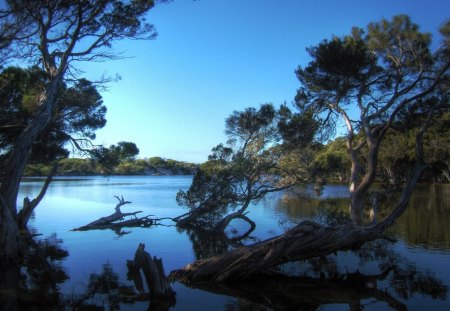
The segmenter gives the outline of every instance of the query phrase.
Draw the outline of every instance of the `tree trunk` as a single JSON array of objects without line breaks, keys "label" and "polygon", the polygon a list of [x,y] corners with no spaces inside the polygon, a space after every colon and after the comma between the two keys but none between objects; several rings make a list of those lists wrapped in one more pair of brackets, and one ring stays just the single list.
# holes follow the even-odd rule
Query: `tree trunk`
[{"label": "tree trunk", "polygon": [[186,283],[217,282],[233,282],[246,279],[254,275],[270,270],[278,265],[293,261],[303,260],[326,255],[341,250],[358,247],[363,243],[380,237],[383,231],[380,227],[371,227],[366,228],[350,224],[337,227],[326,227],[311,221],[304,221],[280,236],[247,246],[239,247],[224,255],[205,260],[197,261],[179,270],[172,271],[170,277]]},{"label": "tree trunk", "polygon": [[[130,213],[122,213],[120,207],[126,204],[130,204],[130,201],[125,201],[123,197],[119,198],[118,196],[114,196],[118,199],[119,203],[116,205],[114,213],[108,216],[102,217],[83,226],[78,228],[72,229],[72,231],[82,231],[98,229],[111,229],[115,230],[120,229],[124,227],[148,227],[152,225],[156,221],[162,219],[152,219],[147,216],[139,218],[135,215],[143,211],[138,211]],[[122,221],[126,216],[134,216],[135,218]]]},{"label": "tree trunk", "polygon": [[17,209],[16,205],[20,181],[21,180],[31,147],[38,137],[50,122],[56,102],[56,97],[57,89],[62,80],[62,73],[59,73],[50,83],[45,91],[43,99],[36,116],[30,124],[25,129],[17,139],[12,150],[6,165],[4,175],[1,182],[0,189],[1,206],[0,219],[0,256],[3,260],[3,264],[17,261],[19,256],[19,233],[17,219]]},{"label": "tree trunk", "polygon": [[188,284],[206,282],[233,282],[249,278],[253,276],[267,271],[281,264],[293,261],[304,260],[316,257],[328,255],[337,251],[351,249],[359,247],[365,242],[380,238],[386,229],[393,224],[404,212],[417,182],[426,166],[424,159],[422,145],[422,136],[427,126],[423,126],[416,136],[416,164],[407,181],[399,200],[390,215],[377,225],[363,227],[355,224],[351,224],[334,227],[326,227],[311,221],[305,221],[281,235],[255,244],[237,248],[226,254],[194,262],[179,270],[172,271],[170,277]]},{"label": "tree trunk", "polygon": [[240,218],[248,222],[251,226],[249,232],[252,232],[256,226],[254,222],[252,221],[247,217],[246,217],[244,213],[248,207],[251,201],[251,198],[248,198],[245,202],[240,209],[226,216],[217,224],[213,230],[213,232],[218,233],[224,233],[226,229],[232,220]]},{"label": "tree trunk", "polygon": [[150,254],[144,250],[146,244],[140,243],[136,252],[133,260],[128,260],[127,264],[129,271],[129,275],[134,281],[136,287],[141,294],[144,294],[145,290],[144,290],[142,278],[140,274],[140,269],[143,272],[146,282],[151,300],[150,310],[169,310],[170,307],[174,306],[176,302],[175,293],[172,289],[164,271],[162,260],[155,257],[152,258]]},{"label": "tree trunk", "polygon": [[47,190],[56,172],[58,167],[57,163],[53,165],[52,169],[47,177],[41,190],[37,197],[30,201],[28,197],[25,197],[22,209],[19,212],[17,217],[18,223],[20,229],[25,229],[29,219],[31,216],[34,210],[44,197]]},{"label": "tree trunk", "polygon": [[16,217],[8,207],[5,203],[4,205],[2,199],[2,206],[0,210],[0,258],[2,258],[0,265],[7,266],[11,264],[15,265],[18,263],[20,255],[20,235],[19,228]]}]

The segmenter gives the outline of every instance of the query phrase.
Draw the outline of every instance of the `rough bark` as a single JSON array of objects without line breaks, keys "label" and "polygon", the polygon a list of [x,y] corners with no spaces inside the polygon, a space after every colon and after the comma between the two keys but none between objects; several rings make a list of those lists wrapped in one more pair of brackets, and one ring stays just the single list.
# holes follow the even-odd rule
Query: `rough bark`
[{"label": "rough bark", "polygon": [[0,257],[4,259],[4,264],[11,262],[17,262],[20,256],[20,248],[19,225],[17,221],[17,209],[16,202],[21,178],[23,174],[30,150],[38,135],[43,132],[51,120],[56,100],[56,95],[57,89],[62,80],[62,72],[59,72],[45,90],[45,95],[36,116],[25,129],[17,139],[12,150],[6,165],[4,174],[1,181],[0,190],[1,205],[0,208]]},{"label": "rough bark", "polygon": [[140,243],[136,252],[133,260],[128,260],[127,264],[129,271],[129,275],[134,282],[136,287],[140,294],[145,294],[142,277],[140,271],[142,270],[145,278],[150,298],[152,302],[150,307],[154,310],[169,310],[170,307],[174,306],[176,301],[175,297],[175,293],[172,289],[169,281],[165,274],[163,266],[162,260],[155,257],[152,258],[150,254],[145,249],[145,244]]},{"label": "rough bark", "polygon": [[337,227],[326,227],[311,221],[305,221],[280,236],[247,246],[239,247],[224,255],[204,260],[197,261],[179,270],[172,271],[170,277],[186,283],[217,282],[233,282],[246,279],[254,275],[270,270],[278,265],[293,261],[303,260],[330,254],[339,250],[356,248],[366,241],[373,240],[381,236],[382,231],[377,227],[366,228],[350,224]]},{"label": "rough bark", "polygon": [[0,211],[0,257],[3,261],[0,265],[8,266],[9,265],[15,265],[18,263],[21,252],[20,251],[20,235],[19,228],[18,224],[16,220],[16,215],[8,207],[4,202],[4,201],[0,193],[1,208]]}]

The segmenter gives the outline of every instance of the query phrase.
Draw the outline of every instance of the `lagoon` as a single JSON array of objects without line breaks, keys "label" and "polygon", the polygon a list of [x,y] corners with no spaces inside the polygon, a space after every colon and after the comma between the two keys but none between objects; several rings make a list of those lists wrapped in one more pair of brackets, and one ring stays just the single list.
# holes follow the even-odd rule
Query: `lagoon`
[{"label": "lagoon", "polygon": [[[188,189],[192,176],[116,176],[96,177],[57,177],[51,184],[45,197],[36,210],[28,225],[32,231],[42,235],[38,238],[60,239],[62,248],[68,251],[69,255],[59,263],[69,278],[57,286],[63,297],[72,297],[87,291],[90,275],[102,273],[104,264],[108,264],[124,285],[133,285],[127,278],[126,259],[132,259],[139,243],[145,243],[147,251],[163,260],[166,273],[209,255],[212,249],[217,250],[220,246],[211,245],[214,241],[203,242],[197,237],[185,231],[179,231],[170,220],[163,221],[166,226],[158,226],[147,228],[126,228],[119,234],[111,230],[71,231],[96,219],[113,213],[117,201],[113,196],[122,196],[133,203],[121,207],[123,212],[142,211],[142,215],[152,215],[157,218],[174,217],[187,211],[176,205],[175,196],[179,189]],[[393,309],[421,310],[425,307],[435,310],[448,310],[450,303],[448,291],[450,283],[450,185],[422,185],[415,191],[407,211],[389,233],[397,239],[396,243],[374,244],[358,253],[342,252],[322,260],[320,265],[313,261],[306,263],[292,263],[281,267],[286,272],[318,279],[331,276],[350,279],[359,273],[367,276],[379,274],[386,262],[395,262],[396,267],[369,285],[377,289],[371,293],[360,293],[359,309],[368,310]],[[284,232],[286,224],[307,219],[316,219],[319,200],[286,199],[282,194],[274,194],[250,206],[248,216],[258,224],[247,243],[272,237]],[[176,303],[172,310],[266,310],[267,305],[261,305],[245,298],[221,295],[187,287],[175,282],[172,287],[176,293]],[[351,310],[357,307],[354,300],[350,301],[337,287],[332,298],[321,301],[308,301],[298,305],[292,305],[292,310]],[[21,184],[19,199],[28,196],[32,199],[39,191],[43,181],[39,178],[27,178]],[[339,206],[347,193],[346,185],[327,185],[320,198],[334,198]],[[147,310],[148,301],[132,304],[119,304],[120,310]],[[313,291],[319,296],[330,295],[330,289],[320,286]],[[92,302],[102,306],[105,298],[98,296]],[[234,229],[241,230],[242,223],[234,222]],[[271,305],[272,310],[280,310],[281,306]],[[387,292],[387,296],[380,297],[381,292]],[[364,282],[373,282],[367,278]]]}]

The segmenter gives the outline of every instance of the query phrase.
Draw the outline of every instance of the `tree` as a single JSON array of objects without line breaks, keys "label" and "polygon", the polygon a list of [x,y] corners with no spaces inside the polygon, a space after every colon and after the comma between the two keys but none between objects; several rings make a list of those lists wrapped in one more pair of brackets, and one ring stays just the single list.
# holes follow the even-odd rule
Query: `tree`
[{"label": "tree", "polygon": [[235,111],[231,116],[226,119],[226,128],[225,132],[229,138],[226,146],[220,144],[212,149],[213,153],[209,156],[208,161],[200,166],[188,191],[180,191],[177,195],[177,204],[189,207],[189,213],[175,218],[178,227],[222,233],[233,219],[239,218],[249,223],[253,231],[255,224],[244,214],[251,203],[263,198],[266,194],[283,190],[295,185],[306,184],[309,180],[305,172],[295,171],[288,165],[290,154],[287,154],[285,149],[276,145],[279,138],[277,126],[277,114],[273,106],[269,104],[263,104],[258,110],[254,108],[248,108],[240,112]]},{"label": "tree", "polygon": [[[406,15],[395,16],[391,21],[384,20],[369,24],[366,31],[354,27],[352,34],[342,38],[334,37],[330,40],[324,40],[317,46],[307,49],[313,60],[304,68],[300,67],[296,72],[301,84],[296,97],[296,104],[300,113],[311,112],[321,121],[324,127],[332,128],[341,121],[346,125],[346,147],[351,161],[350,182],[350,212],[353,223],[361,225],[363,222],[364,199],[376,177],[379,151],[381,144],[401,113],[422,100],[427,100],[428,105],[423,106],[425,116],[433,117],[443,109],[448,109],[448,89],[444,89],[448,76],[449,63],[448,48],[445,43],[434,53],[430,52],[431,35],[420,32],[417,25],[411,22]],[[406,185],[408,193],[413,190],[416,181],[412,181]],[[358,118],[351,118],[355,110]],[[420,171],[425,167],[421,162]]]},{"label": "tree", "polygon": [[[80,141],[94,139],[95,135],[94,131],[106,125],[106,108],[103,104],[102,98],[93,83],[84,79],[80,79],[74,85],[69,87],[64,82],[58,91],[58,104],[53,117],[46,129],[37,138],[33,145],[27,163],[49,163],[58,159],[68,157],[69,151],[66,144],[70,142],[76,143]],[[4,86],[0,91],[0,126],[1,130],[0,137],[0,149],[2,153],[1,158],[7,160],[16,140],[23,130],[33,118],[38,110],[39,94],[48,82],[43,71],[37,67],[26,69],[11,67],[4,70],[0,75],[0,83]]]},{"label": "tree", "polygon": [[[350,211],[352,223],[330,227],[306,220],[277,237],[235,249],[223,255],[192,263],[182,269],[172,272],[172,278],[191,284],[228,283],[250,278],[288,262],[308,259],[327,255],[336,251],[360,248],[363,243],[381,238],[385,230],[395,222],[406,209],[412,192],[426,165],[422,140],[437,112],[449,110],[448,91],[450,21],[443,29],[444,41],[440,48],[433,53],[429,50],[430,36],[419,32],[418,26],[412,23],[407,16],[397,16],[390,22],[385,20],[369,24],[366,36],[362,29],[354,29],[350,36],[322,41],[318,46],[308,49],[313,59],[307,67],[298,69],[297,74],[302,84],[295,101],[301,113],[312,114],[323,125],[322,129],[334,129],[341,117],[347,129],[346,144],[351,163],[350,178]],[[379,222],[364,226],[362,215],[365,197],[376,176],[380,144],[402,111],[424,102],[429,105],[420,105],[423,110],[423,121],[415,134],[415,163],[405,183],[401,194],[386,218]],[[359,118],[355,120],[351,118],[349,108],[357,109]]]},{"label": "tree", "polygon": [[329,178],[340,181],[347,181],[350,163],[348,155],[345,151],[345,138],[337,138],[324,146],[316,155],[314,159],[314,163],[316,168],[319,172],[316,173],[325,178]]},{"label": "tree", "polygon": [[117,146],[113,144],[108,148],[101,146],[95,149],[90,152],[93,157],[103,170],[103,173],[106,174],[112,173],[117,166],[122,162],[126,160],[132,160],[139,154],[139,150],[134,142],[128,142],[122,141],[118,142]]},{"label": "tree", "polygon": [[[387,134],[380,148],[379,157],[379,179],[387,186],[395,189],[402,185],[407,179],[407,173],[414,165],[414,135],[424,118],[423,112],[417,109],[408,112],[408,116],[405,116],[405,121],[398,122],[393,126],[393,130]],[[428,163],[428,167],[421,179],[425,181],[441,182],[445,180],[450,181],[450,165],[449,161],[450,157],[450,143],[449,139],[450,123],[450,112],[445,112],[433,122],[424,137],[424,153]]]},{"label": "tree", "polygon": [[38,95],[38,108],[33,118],[15,141],[6,165],[0,188],[0,254],[5,264],[18,261],[20,244],[18,226],[16,220],[17,211],[16,202],[20,180],[33,145],[39,136],[48,126],[54,117],[54,112],[58,106],[58,91],[66,78],[76,78],[76,61],[95,61],[118,58],[111,51],[112,42],[123,39],[150,39],[156,36],[153,26],[145,22],[145,15],[154,5],[153,1],[132,0],[128,1],[97,0],[89,1],[80,0],[68,1],[31,1],[8,0],[5,7],[0,13],[0,34],[8,38],[7,44],[1,47],[7,49],[12,60],[21,60],[40,67],[44,71],[48,81],[44,88]]}]

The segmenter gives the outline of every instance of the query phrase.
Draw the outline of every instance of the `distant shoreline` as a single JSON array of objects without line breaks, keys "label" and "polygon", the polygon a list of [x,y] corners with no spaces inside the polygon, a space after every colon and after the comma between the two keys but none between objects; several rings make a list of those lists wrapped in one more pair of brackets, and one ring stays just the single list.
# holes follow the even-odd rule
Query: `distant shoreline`
[{"label": "distant shoreline", "polygon": [[[123,161],[115,167],[106,169],[94,161],[88,159],[70,158],[61,160],[58,164],[58,169],[55,176],[163,176],[186,175],[194,175],[200,164],[176,161],[169,159],[165,159],[158,157],[154,157],[149,159],[136,159]],[[26,168],[24,177],[47,177],[51,171],[52,166],[44,164],[29,164]]]}]

